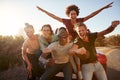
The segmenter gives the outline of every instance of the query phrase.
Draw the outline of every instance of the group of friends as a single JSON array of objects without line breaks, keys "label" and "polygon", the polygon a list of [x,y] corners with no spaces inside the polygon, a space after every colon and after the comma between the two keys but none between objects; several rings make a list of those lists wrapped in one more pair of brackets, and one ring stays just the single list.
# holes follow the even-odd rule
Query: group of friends
[{"label": "group of friends", "polygon": [[94,72],[95,76],[96,74],[97,80],[107,80],[107,76],[105,71],[103,67],[100,62],[98,62],[96,54],[95,43],[96,38],[103,36],[113,31],[120,23],[120,21],[118,20],[113,21],[110,26],[106,29],[100,32],[93,32],[95,33],[90,32],[86,25],[85,26],[84,22],[93,17],[102,11],[102,10],[112,7],[113,2],[109,4],[94,12],[87,16],[83,18],[77,18],[77,17],[79,14],[79,8],[75,5],[71,5],[67,7],[66,8],[66,15],[71,19],[67,19],[61,18],[37,6],[38,10],[42,11],[43,12],[54,19],[64,24],[66,26],[64,27],[57,28],[55,32],[53,31],[51,26],[50,24],[46,24],[42,26],[41,31],[40,29],[41,34],[34,34],[34,28],[31,24],[27,23],[25,23],[25,27],[24,29],[27,36],[27,37],[24,42],[22,48],[22,54],[23,60],[25,64],[28,76],[28,80],[36,80],[37,78],[40,80],[51,80],[57,73],[62,72],[63,72],[64,76],[64,80],[72,80],[72,74],[75,73],[77,77],[77,80],[92,80],[93,74]]}]

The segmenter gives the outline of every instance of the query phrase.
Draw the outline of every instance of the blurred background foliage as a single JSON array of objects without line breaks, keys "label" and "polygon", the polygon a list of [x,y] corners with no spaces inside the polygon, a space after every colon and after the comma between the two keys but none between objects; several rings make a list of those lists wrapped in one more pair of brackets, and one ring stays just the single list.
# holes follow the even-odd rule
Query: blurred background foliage
[{"label": "blurred background foliage", "polygon": [[15,37],[11,36],[0,36],[0,71],[3,71],[9,69],[7,68],[12,68],[17,65],[21,65],[22,64],[21,49],[22,44],[24,40],[25,39],[21,36],[13,36]]}]

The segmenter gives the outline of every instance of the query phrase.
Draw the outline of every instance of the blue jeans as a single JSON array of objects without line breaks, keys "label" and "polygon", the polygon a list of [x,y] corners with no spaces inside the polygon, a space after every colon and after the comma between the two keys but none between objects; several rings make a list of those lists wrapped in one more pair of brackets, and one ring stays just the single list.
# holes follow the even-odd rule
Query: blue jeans
[{"label": "blue jeans", "polygon": [[93,73],[96,75],[97,79],[98,80],[107,80],[106,72],[105,71],[102,65],[100,64],[102,63],[97,62],[96,63],[92,63],[84,64],[82,65],[82,69],[83,79],[86,80],[92,80]]},{"label": "blue jeans", "polygon": [[45,74],[44,72],[40,79],[41,80],[49,80],[59,72],[61,72],[62,71],[64,75],[64,80],[72,80],[72,70],[71,65],[68,61],[68,63],[60,64],[56,64],[53,66],[49,67],[45,70]]}]

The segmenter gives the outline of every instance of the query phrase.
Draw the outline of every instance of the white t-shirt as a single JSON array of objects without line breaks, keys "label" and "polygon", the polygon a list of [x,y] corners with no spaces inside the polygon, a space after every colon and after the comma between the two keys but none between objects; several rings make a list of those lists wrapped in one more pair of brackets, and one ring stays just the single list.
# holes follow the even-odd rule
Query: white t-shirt
[{"label": "white t-shirt", "polygon": [[51,43],[48,47],[48,49],[52,50],[51,51],[52,57],[55,61],[56,64],[60,64],[69,62],[69,56],[68,52],[71,47],[72,47],[72,43],[69,43],[63,46],[59,44],[58,40],[57,42]]}]

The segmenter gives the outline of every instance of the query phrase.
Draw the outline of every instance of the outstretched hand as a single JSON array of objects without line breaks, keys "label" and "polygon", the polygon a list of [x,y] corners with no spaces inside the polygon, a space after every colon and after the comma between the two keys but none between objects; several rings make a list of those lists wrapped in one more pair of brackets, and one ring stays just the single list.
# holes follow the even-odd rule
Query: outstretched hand
[{"label": "outstretched hand", "polygon": [[111,3],[103,7],[103,9],[105,9],[111,7],[112,7],[113,2],[111,2]]},{"label": "outstretched hand", "polygon": [[42,9],[38,6],[35,7],[39,10],[40,10]]},{"label": "outstretched hand", "polygon": [[36,6],[37,9],[42,11],[44,12],[46,11],[38,6]]},{"label": "outstretched hand", "polygon": [[112,22],[112,27],[118,27],[116,26],[120,24],[120,21],[118,20],[116,20]]}]

